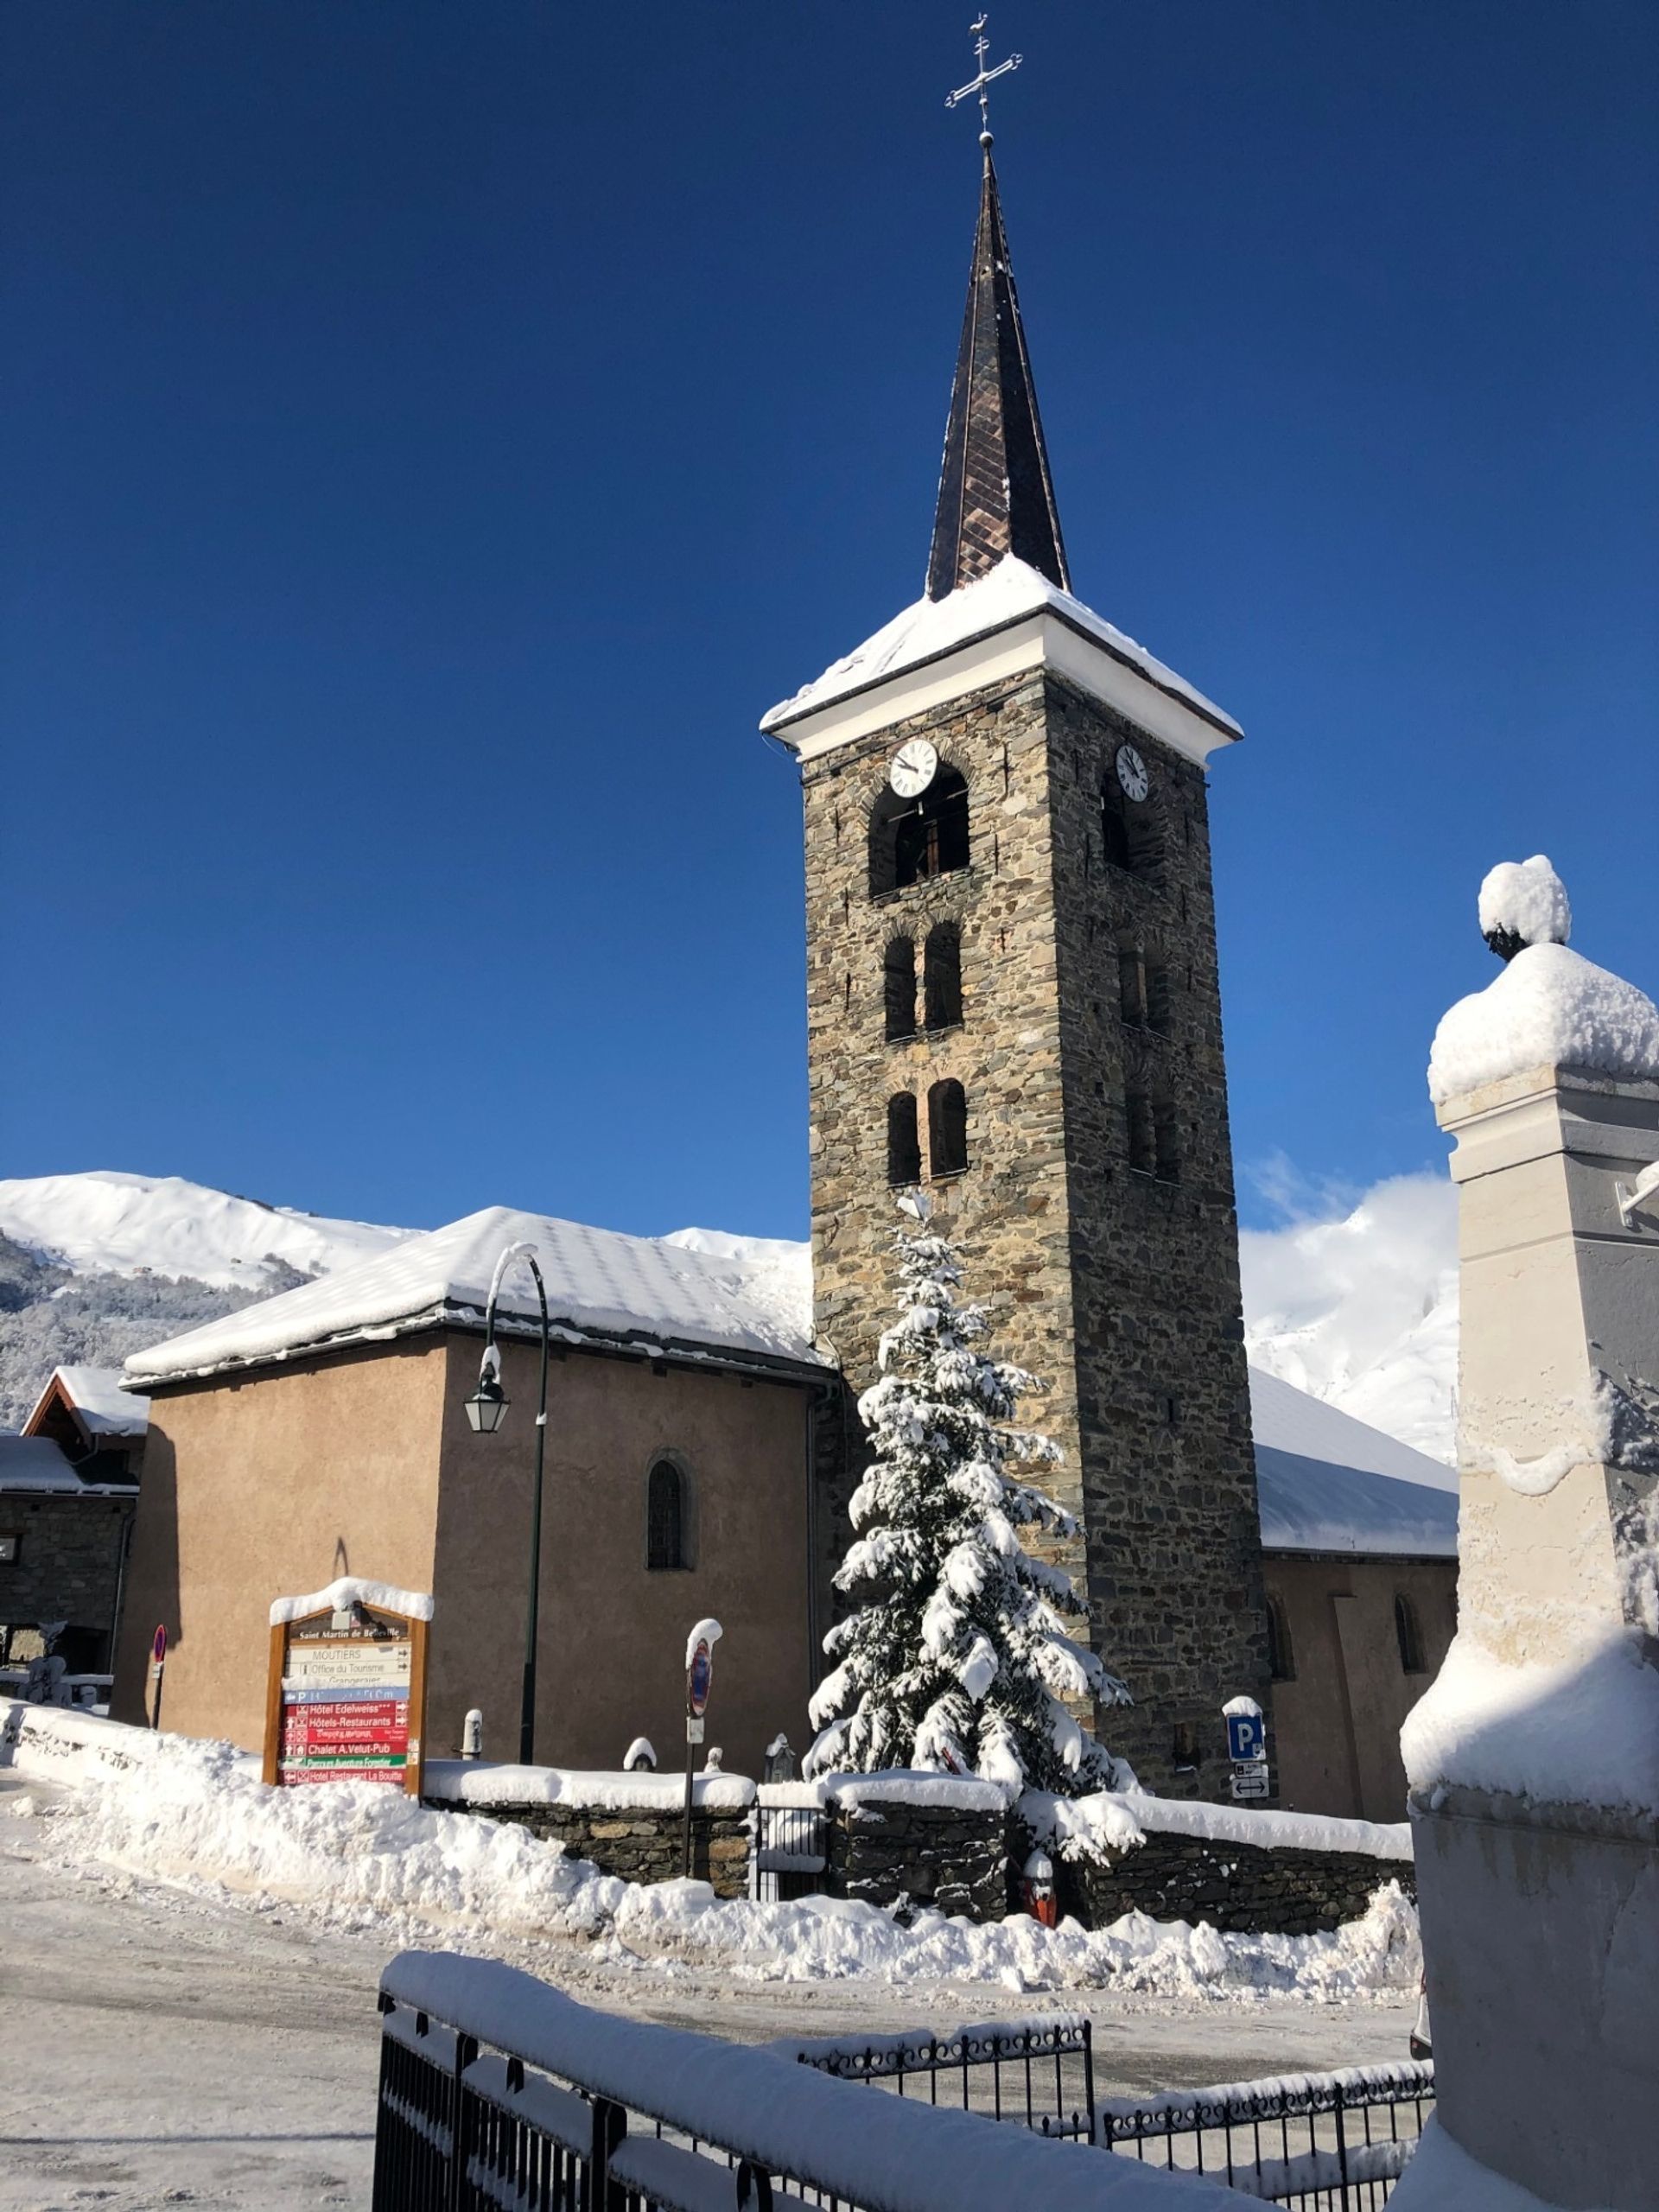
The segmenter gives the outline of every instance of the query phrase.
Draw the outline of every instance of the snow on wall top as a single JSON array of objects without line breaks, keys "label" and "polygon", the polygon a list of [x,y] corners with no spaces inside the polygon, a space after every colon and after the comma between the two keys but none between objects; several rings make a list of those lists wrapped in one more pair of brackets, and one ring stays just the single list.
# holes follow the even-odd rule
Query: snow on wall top
[{"label": "snow on wall top", "polygon": [[1238,723],[1135,641],[1024,562],[1009,554],[976,581],[935,601],[923,596],[860,645],[762,718],[760,728],[774,731],[827,704],[933,658],[1045,608],[1060,615],[1169,693],[1198,709],[1205,716],[1242,736]]},{"label": "snow on wall top", "polygon": [[1408,1783],[1421,1791],[1446,1783],[1512,1795],[1544,1803],[1586,1804],[1659,1815],[1659,1674],[1643,1662],[1641,1637],[1630,1630],[1615,1630],[1587,1643],[1580,1657],[1563,1662],[1507,1665],[1463,1630],[1455,1637],[1435,1682],[1407,1717],[1400,1738]]},{"label": "snow on wall top", "polygon": [[131,1495],[137,1485],[131,1483],[114,1484],[84,1481],[60,1446],[50,1438],[0,1433],[0,1493],[50,1493],[92,1496]]},{"label": "snow on wall top", "polygon": [[[482,1318],[494,1264],[505,1244],[522,1241],[534,1244],[546,1285],[550,1317],[565,1327],[747,1351],[823,1364],[789,1307],[756,1294],[741,1264],[677,1245],[499,1207],[484,1210],[439,1230],[405,1239],[378,1255],[192,1331],[128,1358],[125,1378],[140,1384],[210,1373],[227,1366],[287,1357],[327,1344],[389,1337],[453,1317]],[[525,1321],[538,1313],[527,1268],[510,1268],[498,1305],[499,1315]]]},{"label": "snow on wall top", "polygon": [[177,1178],[96,1172],[0,1181],[0,1234],[79,1274],[149,1274],[255,1290],[272,1281],[272,1262],[311,1275],[387,1249],[413,1233],[404,1230],[315,1216],[232,1195]]},{"label": "snow on wall top", "polygon": [[124,1436],[143,1435],[148,1427],[149,1400],[123,1389],[119,1370],[82,1364],[58,1366],[51,1380],[59,1382],[90,1434]]},{"label": "snow on wall top", "polygon": [[1527,944],[1486,988],[1459,1000],[1442,1018],[1434,1035],[1427,1074],[1429,1094],[1436,1105],[1496,1081],[1539,1067],[1571,1067],[1612,1077],[1659,1080],[1659,1009],[1644,992],[1560,944],[1546,942]]},{"label": "snow on wall top", "polygon": [[1524,862],[1500,862],[1490,871],[1481,884],[1478,902],[1479,925],[1484,935],[1509,934],[1529,944],[1550,942],[1566,944],[1571,932],[1571,908],[1565,886],[1545,855],[1535,855]]}]

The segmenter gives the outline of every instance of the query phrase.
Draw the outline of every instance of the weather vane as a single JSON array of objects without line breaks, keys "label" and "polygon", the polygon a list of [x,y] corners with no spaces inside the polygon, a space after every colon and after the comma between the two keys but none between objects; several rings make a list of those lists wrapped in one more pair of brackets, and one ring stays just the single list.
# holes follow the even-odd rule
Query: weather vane
[{"label": "weather vane", "polygon": [[982,115],[982,143],[990,143],[988,87],[994,80],[1020,67],[1023,57],[1015,53],[992,69],[985,67],[985,58],[990,43],[985,35],[988,16],[982,12],[970,27],[975,35],[974,51],[979,71],[974,79],[948,95],[944,105],[951,110],[966,99],[977,93]]}]

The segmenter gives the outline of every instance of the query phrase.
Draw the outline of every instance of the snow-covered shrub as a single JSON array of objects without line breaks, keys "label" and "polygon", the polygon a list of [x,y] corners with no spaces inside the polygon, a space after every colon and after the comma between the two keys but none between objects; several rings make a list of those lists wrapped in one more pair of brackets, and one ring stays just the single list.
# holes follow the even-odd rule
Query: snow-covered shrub
[{"label": "snow-covered shrub", "polygon": [[1120,1764],[1080,1727],[1064,1700],[1128,1703],[1128,1692],[1065,1626],[1084,1611],[1068,1575],[1025,1549],[1023,1534],[1066,1540],[1077,1533],[1073,1517],[1010,1470],[1056,1465],[1061,1454],[1049,1438],[1015,1424],[1019,1400],[1036,1386],[1033,1377],[978,1348],[988,1325],[982,1307],[956,1302],[962,1274],[950,1245],[925,1227],[897,1236],[899,1319],[880,1339],[880,1376],[859,1401],[874,1455],[850,1503],[855,1536],[836,1577],[838,1588],[861,1596],[860,1609],[829,1632],[824,1648],[836,1664],[812,1699],[811,1718],[820,1732],[803,1765],[805,1775],[897,1767],[982,1777],[1015,1798],[1029,1786],[1073,1798],[1119,1783]]}]

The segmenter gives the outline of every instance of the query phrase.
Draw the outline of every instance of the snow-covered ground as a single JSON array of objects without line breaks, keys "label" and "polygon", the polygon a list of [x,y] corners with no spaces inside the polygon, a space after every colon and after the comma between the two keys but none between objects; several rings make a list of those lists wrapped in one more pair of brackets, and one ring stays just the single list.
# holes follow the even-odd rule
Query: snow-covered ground
[{"label": "snow-covered ground", "polygon": [[[383,1963],[412,1938],[500,1956],[603,2008],[747,2040],[902,2028],[1041,2011],[1044,2000],[1025,1989],[955,1976],[942,1949],[937,1974],[796,1980],[744,1974],[734,1956],[560,1935],[499,1935],[435,1909],[426,1918],[215,1881],[201,1872],[136,1872],[105,1856],[114,1834],[79,1790],[0,1770],[0,1903],[7,2058],[0,2082],[0,2212],[97,2202],[110,2212],[137,2212],[183,2198],[232,2209],[367,2202],[377,2051],[374,1991]],[[1403,2056],[1415,1996],[1391,1978],[1382,1986],[1327,1982],[1302,1991],[1224,1985],[1071,1986],[1057,2002],[1095,2021],[1097,2083],[1103,2094],[1397,2059]]]}]

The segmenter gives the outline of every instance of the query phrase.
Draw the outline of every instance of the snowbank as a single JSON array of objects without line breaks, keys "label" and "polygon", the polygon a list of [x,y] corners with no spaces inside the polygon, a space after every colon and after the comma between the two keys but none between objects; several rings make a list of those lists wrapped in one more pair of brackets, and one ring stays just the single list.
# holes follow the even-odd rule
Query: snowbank
[{"label": "snowbank", "polygon": [[1024,562],[1009,554],[982,577],[937,601],[924,597],[902,611],[878,632],[762,718],[761,729],[774,731],[818,709],[1039,612],[1052,611],[1108,649],[1112,655],[1236,737],[1243,734],[1238,723],[1129,637]]},{"label": "snowbank", "polygon": [[[636,1770],[614,1772],[566,1770],[478,1761],[428,1761],[423,1772],[423,1795],[448,1803],[488,1806],[561,1805],[573,1810],[679,1810],[684,1802],[684,1773]],[[694,1777],[694,1804],[709,1811],[743,1811],[755,1801],[756,1787],[752,1780],[736,1775],[700,1774]]]},{"label": "snowbank", "polygon": [[1416,1790],[1452,1784],[1549,1803],[1595,1805],[1659,1815],[1659,1674],[1643,1664],[1635,1632],[1612,1630],[1574,1662],[1507,1666],[1465,1631],[1455,1637],[1435,1683],[1408,1715],[1400,1738],[1408,1780]]},{"label": "snowbank", "polygon": [[426,1623],[433,1619],[434,1602],[431,1594],[405,1591],[391,1585],[351,1577],[341,1577],[315,1593],[276,1599],[270,1606],[270,1623],[271,1626],[286,1625],[321,1611],[346,1611],[354,1605],[404,1615]]},{"label": "snowbank", "polygon": [[1659,1080],[1659,1007],[1636,986],[1588,961],[1563,944],[1541,943],[1525,946],[1485,989],[1459,1001],[1441,1019],[1433,1039],[1428,1071],[1429,1096],[1437,1106],[1487,1084],[1536,1068],[1571,1067],[1618,1077]]},{"label": "snowbank", "polygon": [[1394,1884],[1383,1885],[1364,1917],[1327,1936],[1230,1936],[1133,1914],[1092,1932],[1071,1921],[1051,1931],[1025,1915],[983,1926],[925,1910],[905,1926],[893,1914],[859,1902],[818,1897],[783,1904],[716,1901],[708,1884],[683,1880],[640,1888],[605,1875],[514,1825],[422,1807],[397,1793],[364,1784],[283,1791],[262,1784],[256,1764],[232,1749],[47,1709],[0,1704],[0,1758],[32,1777],[75,1785],[47,1815],[41,1849],[70,1863],[99,1862],[184,1886],[286,1901],[321,1923],[411,1936],[439,1927],[457,1945],[510,1939],[591,1939],[607,1964],[651,1972],[665,1958],[711,1963],[734,1980],[791,1983],[856,1977],[896,1985],[956,1980],[1027,1991],[1097,1986],[1206,2001],[1255,2003],[1273,1994],[1335,2001],[1363,1991],[1414,1988],[1421,1967],[1414,1911]]},{"label": "snowbank", "polygon": [[[1558,2209],[1477,2162],[1450,2137],[1438,2115],[1430,2115],[1410,2163],[1389,2199],[1390,2212],[1560,2212]],[[1588,2208],[1588,2212],[1611,2212],[1611,2208]]]}]

